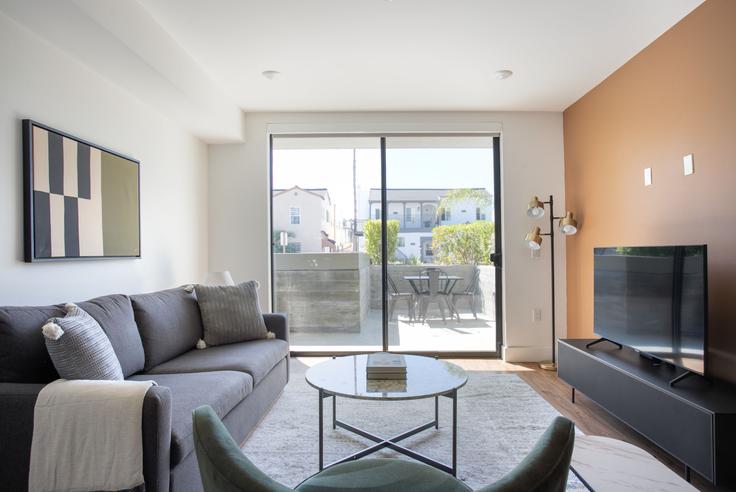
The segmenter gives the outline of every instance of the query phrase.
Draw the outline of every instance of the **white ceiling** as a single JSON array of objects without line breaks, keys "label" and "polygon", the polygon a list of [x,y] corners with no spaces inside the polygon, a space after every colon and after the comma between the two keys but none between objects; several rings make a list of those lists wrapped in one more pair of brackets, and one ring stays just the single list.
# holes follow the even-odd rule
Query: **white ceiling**
[{"label": "white ceiling", "polygon": [[[702,0],[169,0],[112,1],[80,0],[0,0],[2,11],[142,99],[177,118],[208,142],[239,139],[242,122],[238,111],[513,110],[562,111],[695,8]],[[507,80],[497,80],[493,73],[500,69],[511,69],[515,74]],[[282,74],[271,81],[260,75],[263,70],[278,70]]]},{"label": "white ceiling", "polygon": [[[350,110],[563,110],[701,3],[697,0],[295,0],[264,1],[218,0],[143,0],[145,6],[159,22],[245,110]],[[516,74],[503,82],[494,78],[494,71],[508,68]],[[272,82],[260,76],[262,70],[278,70],[283,74]]]}]

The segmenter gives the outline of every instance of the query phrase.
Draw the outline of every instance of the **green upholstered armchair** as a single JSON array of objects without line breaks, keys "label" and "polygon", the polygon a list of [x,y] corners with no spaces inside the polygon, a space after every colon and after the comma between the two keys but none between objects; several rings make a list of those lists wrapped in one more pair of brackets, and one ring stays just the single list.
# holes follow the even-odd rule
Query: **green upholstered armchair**
[{"label": "green upholstered armchair", "polygon": [[[193,412],[193,428],[195,448],[205,492],[285,492],[295,490],[299,492],[329,492],[342,491],[365,492],[441,492],[470,491],[467,485],[448,474],[430,466],[415,462],[391,459],[365,459],[348,462],[328,468],[306,480],[295,489],[291,489],[275,481],[263,473],[244,455],[210,406],[201,406]],[[557,417],[539,440],[531,452],[518,466],[502,479],[491,485],[482,488],[477,492],[556,492],[565,490],[574,441],[574,424],[566,418]]]}]

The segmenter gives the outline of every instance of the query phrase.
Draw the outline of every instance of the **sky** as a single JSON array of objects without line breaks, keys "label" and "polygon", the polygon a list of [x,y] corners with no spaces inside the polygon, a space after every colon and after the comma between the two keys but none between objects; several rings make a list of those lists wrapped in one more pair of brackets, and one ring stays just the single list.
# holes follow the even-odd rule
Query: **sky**
[{"label": "sky", "polygon": [[[491,148],[405,148],[395,149],[387,148],[387,188],[485,188],[493,194],[493,152]],[[338,217],[347,218],[352,217],[353,197],[352,181],[353,149],[280,149],[273,152],[273,186],[278,189],[289,188],[295,185],[304,188],[327,188],[333,203],[338,207]],[[380,151],[376,149],[355,149],[356,173],[359,201],[367,210],[367,193],[370,188],[380,188]]]}]

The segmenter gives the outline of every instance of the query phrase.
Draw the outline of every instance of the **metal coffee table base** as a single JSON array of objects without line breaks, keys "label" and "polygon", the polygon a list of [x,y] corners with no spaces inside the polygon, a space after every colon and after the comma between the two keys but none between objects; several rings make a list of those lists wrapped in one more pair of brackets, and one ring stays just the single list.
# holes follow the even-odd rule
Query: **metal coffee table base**
[{"label": "metal coffee table base", "polygon": [[[385,448],[389,448],[425,464],[433,466],[456,477],[457,467],[457,390],[453,390],[440,396],[452,399],[452,467],[440,462],[398,444],[401,441],[428,429],[439,429],[439,396],[435,396],[435,415],[434,420],[390,438],[383,438],[351,425],[337,419],[336,410],[336,396],[329,392],[319,389],[319,470],[342,463],[362,458]],[[332,398],[332,429],[339,427],[375,442],[376,444],[325,466],[323,461],[324,451],[324,441],[323,420],[324,416],[323,405],[324,398]]]}]

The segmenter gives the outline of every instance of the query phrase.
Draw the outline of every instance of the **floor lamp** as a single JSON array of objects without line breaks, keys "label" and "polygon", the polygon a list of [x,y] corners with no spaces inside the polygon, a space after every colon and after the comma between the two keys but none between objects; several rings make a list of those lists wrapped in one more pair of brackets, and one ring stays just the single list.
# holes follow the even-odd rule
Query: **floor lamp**
[{"label": "floor lamp", "polygon": [[554,221],[559,219],[559,231],[566,236],[575,234],[578,229],[577,221],[573,217],[572,212],[566,212],[564,216],[555,216],[553,205],[554,200],[551,194],[548,201],[541,202],[535,195],[529,203],[527,210],[527,216],[534,218],[542,218],[545,213],[545,205],[549,206],[549,233],[542,233],[540,227],[535,226],[526,236],[525,241],[529,248],[533,250],[540,250],[543,241],[542,236],[550,236],[550,241],[551,291],[552,303],[551,307],[552,343],[552,360],[539,363],[541,368],[547,370],[556,370],[556,353],[555,349],[556,341],[555,320],[556,322],[555,309],[555,258],[554,249],[555,245],[554,238]]}]

